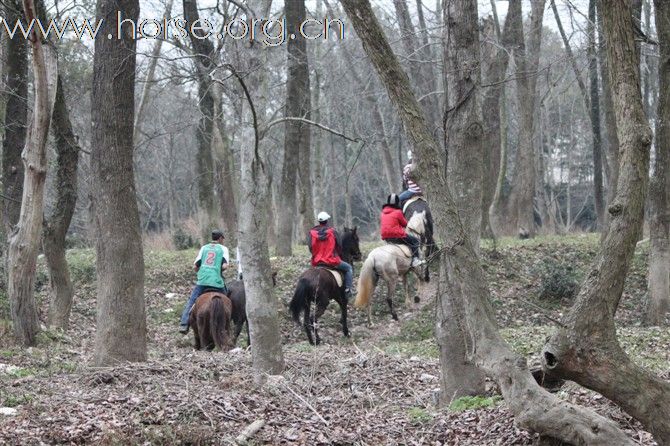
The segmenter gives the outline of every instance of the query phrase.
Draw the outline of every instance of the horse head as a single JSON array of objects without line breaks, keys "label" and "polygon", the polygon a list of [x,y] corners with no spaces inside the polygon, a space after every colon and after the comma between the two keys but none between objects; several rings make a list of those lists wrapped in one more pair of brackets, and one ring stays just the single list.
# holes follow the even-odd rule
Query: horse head
[{"label": "horse head", "polygon": [[355,226],[352,228],[344,227],[344,235],[342,241],[342,246],[344,257],[350,257],[357,261],[362,261],[362,254],[360,250],[360,243],[359,238],[357,234],[357,227]]}]

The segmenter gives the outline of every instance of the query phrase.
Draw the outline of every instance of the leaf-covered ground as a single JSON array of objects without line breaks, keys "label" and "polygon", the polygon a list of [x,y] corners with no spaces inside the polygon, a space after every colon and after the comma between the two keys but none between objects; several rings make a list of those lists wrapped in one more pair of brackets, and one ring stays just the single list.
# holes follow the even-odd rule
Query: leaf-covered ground
[{"label": "leaf-covered ground", "polygon": [[[7,319],[7,299],[0,295],[0,408],[12,415],[0,415],[0,444],[232,444],[245,427],[260,419],[265,423],[248,444],[417,444],[494,445],[533,444],[534,435],[516,427],[510,414],[492,382],[487,397],[458,401],[449,409],[438,409],[435,403],[439,372],[438,351],[433,338],[434,288],[428,288],[417,311],[406,309],[400,291],[396,297],[401,322],[392,322],[383,300],[377,295],[374,304],[374,328],[366,327],[363,312],[350,312],[351,340],[341,337],[338,307],[333,303],[322,319],[321,332],[325,345],[313,348],[287,315],[287,305],[297,278],[308,262],[305,250],[298,248],[299,253],[291,259],[273,259],[273,268],[279,272],[277,285],[286,368],[283,378],[273,378],[260,387],[255,383],[244,333],[234,352],[193,352],[191,336],[177,334],[178,317],[190,291],[192,251],[146,253],[147,277],[146,286],[149,362],[102,369],[91,367],[95,322],[95,271],[93,253],[87,250],[72,251],[68,255],[77,289],[72,318],[72,329],[66,333],[43,332],[38,346],[25,350],[13,344]],[[527,356],[531,364],[557,318],[566,311],[589,262],[596,256],[597,240],[593,235],[562,238],[540,238],[530,241],[503,240],[497,247],[484,245],[482,256],[502,332],[516,350]],[[640,317],[646,292],[646,246],[638,249],[617,317],[622,345],[641,364],[668,379],[670,368],[670,332],[665,328],[641,328]],[[570,382],[559,393],[560,397],[589,406],[615,420],[641,444],[654,444],[648,433],[605,399]],[[46,309],[47,278],[43,269],[38,276],[43,315]],[[372,244],[363,246],[368,253]]]}]

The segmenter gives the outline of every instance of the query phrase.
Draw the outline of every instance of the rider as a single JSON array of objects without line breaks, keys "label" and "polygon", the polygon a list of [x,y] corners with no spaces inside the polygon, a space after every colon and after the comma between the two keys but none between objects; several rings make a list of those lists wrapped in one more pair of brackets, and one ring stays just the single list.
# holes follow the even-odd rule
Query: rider
[{"label": "rider", "polygon": [[406,244],[412,249],[412,258],[411,267],[417,267],[423,265],[426,261],[419,259],[419,250],[420,242],[418,238],[406,233],[407,220],[404,216],[400,206],[400,201],[398,195],[392,194],[387,197],[387,203],[382,207],[381,218],[381,239],[389,243]]},{"label": "rider", "polygon": [[212,233],[212,240],[209,244],[202,246],[194,262],[193,266],[194,270],[197,274],[197,282],[185,307],[181,315],[179,332],[183,334],[187,333],[189,328],[188,321],[190,311],[196,300],[204,291],[216,291],[226,294],[227,291],[222,272],[228,268],[229,252],[227,247],[223,246],[224,236],[223,232],[215,229]]},{"label": "rider", "polygon": [[335,229],[327,224],[331,216],[325,212],[320,212],[317,217],[319,224],[311,229],[308,238],[308,246],[312,255],[311,266],[325,266],[345,272],[344,273],[345,295],[348,300],[352,297],[353,270],[350,264],[341,260],[341,255],[342,249],[339,235]]},{"label": "rider", "polygon": [[404,166],[402,174],[403,178],[403,185],[406,189],[399,195],[399,199],[401,203],[402,203],[416,195],[422,195],[422,190],[418,184],[412,179],[412,174],[414,167],[412,157],[412,152],[411,150],[407,152],[408,159],[408,163]]}]

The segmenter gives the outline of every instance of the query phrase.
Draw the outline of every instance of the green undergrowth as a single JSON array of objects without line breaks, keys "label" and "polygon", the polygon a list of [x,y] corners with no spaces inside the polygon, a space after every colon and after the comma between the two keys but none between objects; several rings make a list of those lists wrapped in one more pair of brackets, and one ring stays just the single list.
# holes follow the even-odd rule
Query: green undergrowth
[{"label": "green undergrowth", "polygon": [[502,397],[497,395],[492,397],[476,396],[467,396],[461,397],[453,401],[449,406],[449,410],[453,412],[459,412],[463,411],[483,408],[494,407],[502,401]]}]

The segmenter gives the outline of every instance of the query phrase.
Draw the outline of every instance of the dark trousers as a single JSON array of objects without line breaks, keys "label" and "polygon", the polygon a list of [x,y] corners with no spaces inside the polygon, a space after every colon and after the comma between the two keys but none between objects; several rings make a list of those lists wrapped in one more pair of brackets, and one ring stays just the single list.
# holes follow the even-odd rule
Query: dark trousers
[{"label": "dark trousers", "polygon": [[404,244],[408,245],[411,249],[413,257],[420,257],[419,253],[420,243],[419,239],[411,235],[407,235],[403,238],[393,238],[385,239],[386,242],[400,244]]}]

